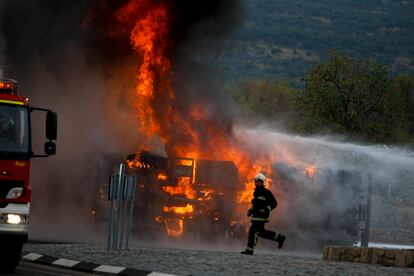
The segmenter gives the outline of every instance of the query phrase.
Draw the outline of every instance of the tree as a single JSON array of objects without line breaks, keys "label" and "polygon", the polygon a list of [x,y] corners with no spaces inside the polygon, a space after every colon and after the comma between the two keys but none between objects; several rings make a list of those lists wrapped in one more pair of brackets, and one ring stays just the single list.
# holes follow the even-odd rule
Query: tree
[{"label": "tree", "polygon": [[407,115],[406,88],[402,88],[405,84],[401,80],[389,78],[387,68],[371,60],[355,60],[335,51],[330,51],[328,61],[317,64],[310,71],[305,81],[305,90],[298,102],[298,107],[303,118],[300,128],[304,133],[311,134],[322,132],[332,132],[336,134],[345,135],[369,142],[384,143],[402,143],[407,141],[409,137],[409,121]]},{"label": "tree", "polygon": [[394,91],[402,97],[404,104],[403,109],[404,107],[404,112],[408,121],[408,130],[410,137],[412,143],[414,144],[414,79],[407,75],[400,75],[395,78],[394,84]]},{"label": "tree", "polygon": [[261,119],[273,121],[286,121],[288,118],[290,123],[296,115],[296,107],[295,109],[296,100],[301,90],[291,87],[287,81],[267,79],[252,79],[250,80],[242,81],[232,86],[231,91],[232,94],[236,100],[242,107],[248,115]]}]

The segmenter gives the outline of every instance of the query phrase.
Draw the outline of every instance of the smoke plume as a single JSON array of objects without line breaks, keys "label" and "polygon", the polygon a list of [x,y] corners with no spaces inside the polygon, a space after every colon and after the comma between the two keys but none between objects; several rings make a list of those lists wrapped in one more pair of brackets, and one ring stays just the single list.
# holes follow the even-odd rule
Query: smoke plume
[{"label": "smoke plume", "polygon": [[[107,79],[97,64],[99,59],[99,52],[94,51],[94,32],[84,24],[89,12],[92,7],[90,1],[2,1],[0,12],[0,33],[3,37],[2,50],[4,56],[5,76],[19,81],[19,94],[29,97],[32,106],[49,108],[57,112],[59,117],[57,155],[46,159],[32,159],[31,181],[33,186],[33,194],[30,230],[30,237],[34,239],[56,239],[64,236],[70,239],[88,239],[87,232],[93,221],[90,211],[96,192],[98,176],[97,168],[106,154],[110,156],[111,152],[122,154],[133,149],[132,140],[127,138],[135,135],[133,117],[123,115],[129,111],[118,112],[122,106],[116,100],[108,104],[106,83]],[[44,140],[44,119],[34,114],[33,139],[35,153],[41,154]],[[120,125],[127,128],[122,130]]]},{"label": "smoke plume", "polygon": [[[6,76],[19,80],[19,93],[30,98],[31,105],[49,108],[57,112],[59,116],[57,155],[46,159],[34,159],[32,163],[32,175],[33,195],[30,234],[33,239],[53,239],[65,236],[69,239],[88,239],[93,220],[90,210],[98,194],[97,189],[111,172],[109,164],[114,164],[141,147],[144,142],[160,152],[166,147],[157,137],[149,139],[138,131],[138,119],[133,101],[137,68],[141,62],[132,49],[127,25],[120,25],[116,14],[128,1],[94,1],[80,0],[74,1],[48,0],[39,2],[6,0],[0,3],[0,65],[6,66]],[[219,92],[220,83],[214,80],[213,70],[195,60],[197,56],[210,49],[214,42],[229,31],[239,19],[240,4],[236,0],[222,1],[178,1],[151,1],[167,4],[174,13],[174,19],[168,39],[169,43],[168,55],[173,62],[173,88],[181,93],[174,106],[184,118],[189,112],[189,103],[197,102],[208,107],[208,114],[221,114],[220,118],[211,116],[209,120],[225,120],[225,132],[232,121],[228,113],[230,99]],[[43,119],[34,114],[34,151],[41,154],[44,132]],[[180,137],[180,130],[176,130],[175,140],[184,143],[188,137]],[[158,108],[161,101],[152,102]],[[140,16],[142,10],[133,16]]]}]

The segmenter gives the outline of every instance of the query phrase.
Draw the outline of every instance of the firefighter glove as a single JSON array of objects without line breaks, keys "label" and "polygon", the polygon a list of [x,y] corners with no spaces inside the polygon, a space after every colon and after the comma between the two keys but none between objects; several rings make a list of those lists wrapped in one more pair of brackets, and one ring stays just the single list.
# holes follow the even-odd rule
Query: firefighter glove
[{"label": "firefighter glove", "polygon": [[250,216],[252,215],[253,211],[253,209],[249,209],[247,213],[247,216],[251,217]]}]

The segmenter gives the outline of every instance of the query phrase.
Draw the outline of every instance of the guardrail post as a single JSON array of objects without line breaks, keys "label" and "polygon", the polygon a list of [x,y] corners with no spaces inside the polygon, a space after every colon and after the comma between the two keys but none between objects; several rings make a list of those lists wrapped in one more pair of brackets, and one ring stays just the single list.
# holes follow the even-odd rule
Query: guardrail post
[{"label": "guardrail post", "polygon": [[[108,226],[107,250],[122,250],[124,242],[124,235],[126,231],[125,249],[128,249],[132,222],[136,188],[136,176],[125,175],[125,164],[121,163],[119,167],[119,173],[115,175],[110,176],[109,180],[108,195],[108,200],[110,204]],[[125,222],[127,226],[125,229]]]}]

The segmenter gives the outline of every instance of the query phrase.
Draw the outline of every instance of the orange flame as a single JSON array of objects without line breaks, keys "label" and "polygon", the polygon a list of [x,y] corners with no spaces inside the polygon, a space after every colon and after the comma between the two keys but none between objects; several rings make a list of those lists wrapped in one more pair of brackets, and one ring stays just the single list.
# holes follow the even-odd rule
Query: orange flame
[{"label": "orange flame", "polygon": [[306,167],[303,173],[310,179],[313,179],[316,174],[317,170],[317,168],[313,165],[309,165],[311,166]]},{"label": "orange flame", "polygon": [[199,191],[202,196],[197,199],[200,201],[210,200],[212,195],[215,191],[214,189],[204,189]]},{"label": "orange flame", "polygon": [[146,163],[141,162],[138,160],[127,160],[126,163],[129,168],[137,168],[148,169],[152,167],[148,164],[144,164]]},{"label": "orange flame", "polygon": [[183,195],[190,199],[195,199],[196,197],[196,192],[193,187],[191,182],[191,178],[189,177],[180,177],[178,180],[178,185],[176,186],[165,186],[161,188],[170,195]]},{"label": "orange flame", "polygon": [[156,222],[161,223],[163,220],[163,216],[156,216],[154,219]]},{"label": "orange flame", "polygon": [[133,48],[139,53],[141,61],[140,67],[138,71],[136,93],[137,97],[136,104],[141,131],[149,137],[157,135],[165,142],[167,142],[167,137],[158,120],[161,120],[157,116],[152,104],[161,93],[162,97],[167,102],[162,114],[164,114],[163,120],[171,123],[173,116],[171,104],[174,97],[169,81],[171,69],[171,63],[166,54],[168,43],[167,39],[169,31],[170,18],[167,7],[161,3],[157,4],[152,4],[150,0],[132,0],[117,12],[117,16],[120,21],[128,23],[133,22],[132,30],[130,34],[130,38]]},{"label": "orange flame", "polygon": [[167,175],[163,173],[159,173],[157,177],[157,180],[164,181],[166,181],[168,179]]},{"label": "orange flame", "polygon": [[184,227],[184,223],[183,219],[164,219],[165,226],[167,231],[167,233],[169,236],[180,237],[183,233]]},{"label": "orange flame", "polygon": [[193,206],[194,205],[188,204],[185,207],[171,206],[172,207],[164,206],[164,209],[163,207],[164,212],[171,212],[182,215],[189,213],[192,213],[194,211]]},{"label": "orange flame", "polygon": [[[270,157],[265,154],[252,156],[240,141],[233,136],[231,126],[223,124],[223,120],[214,119],[212,115],[217,116],[217,114],[209,114],[209,109],[198,103],[189,106],[188,114],[182,114],[175,109],[177,99],[179,95],[174,92],[171,85],[172,65],[168,52],[172,46],[169,40],[171,33],[170,27],[173,20],[174,11],[169,10],[168,1],[131,0],[117,12],[117,18],[131,29],[130,36],[131,43],[138,55],[140,65],[137,73],[136,98],[136,105],[140,131],[150,140],[153,136],[157,136],[165,143],[167,154],[171,156],[179,156],[193,158],[193,160],[180,159],[176,165],[193,166],[193,177],[180,177],[176,186],[163,186],[163,190],[170,195],[182,195],[190,199],[196,199],[197,195],[194,186],[196,179],[196,159],[225,160],[233,161],[237,167],[243,184],[239,191],[235,191],[239,203],[250,203],[254,188],[253,179],[254,175],[260,171],[268,174],[268,178],[271,172]],[[174,235],[183,231],[183,222],[175,222],[178,227],[173,227],[169,234]],[[140,168],[147,166],[137,161],[131,162],[127,165]],[[210,193],[205,193],[201,198],[205,199],[209,197]],[[162,180],[166,178],[162,175],[158,175],[158,179]],[[174,137],[178,132],[179,138]],[[167,227],[168,222],[164,221]]]},{"label": "orange flame", "polygon": [[193,166],[193,159],[179,159],[175,161],[176,165],[189,166]]},{"label": "orange flame", "polygon": [[231,220],[229,223],[230,226],[233,226],[237,224],[238,222],[235,220]]},{"label": "orange flame", "polygon": [[[232,137],[231,130],[219,120],[212,119],[206,107],[198,103],[191,106],[187,115],[179,113],[173,108],[176,97],[170,83],[172,65],[167,53],[170,46],[169,37],[171,31],[170,27],[173,20],[172,15],[176,14],[163,2],[154,2],[150,0],[131,0],[117,12],[117,16],[120,21],[126,23],[131,28],[130,39],[133,47],[140,56],[140,65],[137,76],[136,103],[140,125],[140,130],[150,138],[155,135],[168,144],[167,153],[176,156],[183,156],[192,158],[205,159],[227,160],[234,161],[244,179],[250,181],[257,172],[266,169],[259,165],[269,160],[252,160],[247,152],[240,143]],[[196,121],[204,127],[202,132],[196,131],[191,123]],[[172,139],[171,135],[178,130],[184,139]],[[155,109],[154,104],[162,103],[162,109]],[[193,165],[189,160],[184,162],[189,166]]]}]

